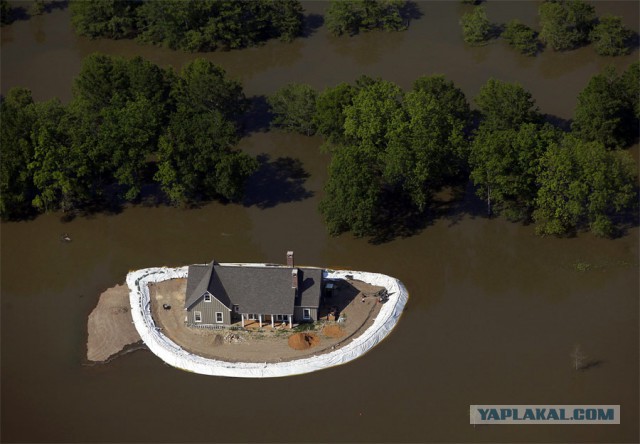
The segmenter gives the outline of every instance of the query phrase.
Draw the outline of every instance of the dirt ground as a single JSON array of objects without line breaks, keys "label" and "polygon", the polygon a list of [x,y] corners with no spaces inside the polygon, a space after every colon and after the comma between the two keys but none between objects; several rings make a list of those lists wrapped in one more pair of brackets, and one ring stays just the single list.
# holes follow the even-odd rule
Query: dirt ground
[{"label": "dirt ground", "polygon": [[118,285],[107,290],[101,294],[98,304],[88,317],[87,360],[95,362],[102,362],[122,351],[126,346],[142,341],[134,326],[130,311],[129,296],[129,288],[125,285]]},{"label": "dirt ground", "polygon": [[[381,304],[372,295],[382,289],[356,280],[335,280],[336,288],[333,295],[326,306],[320,307],[321,319],[316,323],[313,330],[305,330],[304,333],[312,334],[317,338],[310,347],[298,350],[289,345],[289,337],[307,326],[299,327],[294,324],[293,331],[285,325],[277,325],[272,329],[270,324],[263,324],[263,328],[253,328],[245,330],[194,328],[185,327],[184,301],[186,288],[186,279],[175,279],[149,285],[153,318],[164,334],[186,350],[205,357],[234,362],[277,362],[303,358],[329,352],[338,347],[346,345],[370,326],[379,312]],[[332,311],[337,311],[339,321],[333,320]],[[163,303],[172,306],[169,310],[163,309]]]}]

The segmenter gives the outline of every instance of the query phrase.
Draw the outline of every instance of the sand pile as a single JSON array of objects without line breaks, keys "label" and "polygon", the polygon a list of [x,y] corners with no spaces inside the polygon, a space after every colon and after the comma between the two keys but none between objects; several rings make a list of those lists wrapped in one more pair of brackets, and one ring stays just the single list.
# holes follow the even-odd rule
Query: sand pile
[{"label": "sand pile", "polygon": [[319,344],[320,340],[315,334],[311,333],[298,333],[291,335],[288,339],[288,345],[292,348],[298,350],[305,350]]},{"label": "sand pile", "polygon": [[137,342],[141,339],[133,324],[129,306],[129,288],[124,285],[118,285],[107,290],[101,295],[97,306],[91,313],[88,319],[87,360],[97,362],[102,362],[123,350],[129,345]]},{"label": "sand pile", "polygon": [[332,338],[338,338],[344,336],[345,333],[343,329],[337,325],[328,325],[323,328],[322,333],[324,336]]}]

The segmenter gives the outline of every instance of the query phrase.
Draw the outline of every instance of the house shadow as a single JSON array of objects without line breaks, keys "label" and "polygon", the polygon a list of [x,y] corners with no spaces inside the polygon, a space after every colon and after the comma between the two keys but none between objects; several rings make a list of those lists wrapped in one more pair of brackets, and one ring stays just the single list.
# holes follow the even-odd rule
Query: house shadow
[{"label": "house shadow", "polygon": [[300,160],[290,157],[279,157],[273,160],[268,154],[263,153],[257,156],[259,164],[258,170],[248,179],[246,186],[245,197],[242,203],[245,207],[256,206],[261,209],[271,208],[279,204],[300,201],[312,197],[314,193],[304,188],[304,183],[309,176]]},{"label": "house shadow", "polygon": [[359,295],[360,291],[347,280],[344,279],[328,281],[334,284],[334,288],[330,295],[325,291],[321,299],[321,303],[318,309],[318,320],[337,320],[344,309]]}]

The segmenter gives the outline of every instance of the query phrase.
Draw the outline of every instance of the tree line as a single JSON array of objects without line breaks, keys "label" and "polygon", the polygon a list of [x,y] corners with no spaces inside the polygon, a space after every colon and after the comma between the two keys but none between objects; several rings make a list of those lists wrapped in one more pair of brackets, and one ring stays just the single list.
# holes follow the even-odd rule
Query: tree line
[{"label": "tree line", "polygon": [[539,19],[539,32],[514,19],[505,25],[494,24],[489,21],[484,6],[475,6],[471,11],[464,14],[461,19],[464,42],[474,45],[486,44],[489,40],[500,35],[511,46],[525,55],[536,55],[545,46],[555,51],[566,51],[591,43],[598,54],[608,56],[616,56],[628,54],[633,43],[634,33],[624,26],[621,17],[610,15],[597,17],[593,5],[582,0],[548,0],[541,3],[538,9]]},{"label": "tree line", "polygon": [[304,84],[288,84],[269,98],[275,127],[307,134],[319,133],[326,139],[325,147],[332,155],[325,197],[319,206],[331,235],[349,231],[358,236],[376,236],[390,225],[404,225],[416,218],[425,218],[434,195],[445,186],[471,180],[479,196],[485,199],[488,214],[502,214],[513,220],[534,221],[539,234],[565,235],[580,230],[590,230],[598,235],[611,236],[624,224],[623,215],[636,209],[637,188],[635,160],[623,149],[638,139],[640,64],[636,62],[620,75],[612,67],[593,77],[579,96],[571,131],[566,132],[546,122],[530,93],[518,84],[489,79],[474,99],[479,109],[472,111],[463,92],[442,76],[421,77],[407,93],[392,82],[363,76],[353,84],[342,83],[319,93]]},{"label": "tree line", "polygon": [[[640,63],[635,63],[620,74],[612,67],[593,77],[579,96],[570,132],[546,123],[531,94],[518,84],[489,79],[474,99],[478,110],[471,110],[463,92],[443,76],[421,77],[407,93],[392,82],[363,76],[351,84],[343,83],[320,92],[304,84],[288,84],[268,98],[273,126],[309,135],[319,133],[325,138],[324,148],[332,154],[325,196],[319,206],[331,234],[349,231],[359,236],[375,236],[388,227],[403,227],[427,219],[436,193],[445,187],[472,181],[489,214],[502,214],[513,220],[534,221],[540,234],[562,235],[585,229],[604,236],[616,234],[637,208],[636,164],[624,148],[637,141],[640,115]],[[93,209],[115,198],[116,202],[138,201],[145,185],[154,184],[175,204],[186,205],[209,199],[240,200],[247,180],[257,168],[257,160],[235,149],[248,105],[240,84],[227,78],[222,68],[200,58],[186,65],[180,73],[160,68],[138,57],[129,60],[95,53],[87,58],[74,82],[72,102],[64,106],[58,99],[35,103],[28,89],[14,88],[0,101],[2,160],[0,164],[0,216],[4,219],[18,219],[40,211]]]},{"label": "tree line", "polygon": [[[248,1],[226,0],[173,0],[153,1],[131,0],[71,0],[70,5],[73,25],[77,33],[92,38],[101,37],[115,39],[135,38],[140,41],[193,52],[235,49],[252,46],[272,38],[278,38],[283,41],[291,41],[302,34],[304,17],[302,4],[297,0],[256,0]],[[374,29],[397,31],[406,29],[410,19],[419,17],[418,10],[412,2],[401,0],[332,0],[326,15],[326,26],[332,35],[353,34]]]},{"label": "tree line", "polygon": [[240,83],[227,79],[224,70],[200,58],[190,63],[179,73],[163,69],[138,57],[129,60],[100,54],[94,54],[86,58],[73,87],[73,100],[65,106],[58,99],[35,103],[28,88],[12,88],[0,103],[2,122],[0,134],[3,153],[0,169],[0,216],[4,219],[22,218],[34,213],[61,209],[65,211],[91,209],[112,195],[123,201],[137,201],[145,183],[156,183],[173,203],[188,204],[204,199],[219,198],[235,201],[242,196],[245,181],[257,167],[257,161],[234,148],[239,138],[239,119],[247,105]]},{"label": "tree line", "polygon": [[136,38],[140,41],[188,51],[212,51],[218,49],[232,49],[248,47],[272,38],[278,38],[284,41],[291,41],[302,32],[303,17],[301,3],[297,0],[259,0],[245,1],[223,0],[174,0],[152,1],[130,0],[71,0],[70,5],[73,25],[77,33],[93,38],[100,37],[115,39]]}]

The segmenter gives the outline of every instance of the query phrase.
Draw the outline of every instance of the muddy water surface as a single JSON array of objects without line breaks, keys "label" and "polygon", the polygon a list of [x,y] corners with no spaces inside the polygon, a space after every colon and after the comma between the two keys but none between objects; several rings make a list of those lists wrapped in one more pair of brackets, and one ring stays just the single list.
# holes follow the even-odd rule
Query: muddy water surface
[{"label": "muddy water surface", "polygon": [[[322,139],[262,131],[242,139],[241,148],[264,159],[262,170],[251,182],[243,205],[209,204],[195,210],[143,206],[63,222],[60,214],[44,215],[32,221],[1,224],[2,439],[6,441],[123,442],[260,441],[493,442],[638,441],[638,228],[615,240],[600,240],[585,234],[573,239],[536,238],[532,227],[484,218],[482,207],[471,194],[415,236],[377,245],[350,236],[328,237],[317,209],[330,157],[318,151]],[[294,249],[299,263],[381,272],[400,278],[412,294],[406,312],[394,333],[366,356],[348,365],[304,376],[271,380],[237,380],[194,375],[169,368],[148,352],[137,352],[100,367],[84,366],[87,316],[103,290],[123,280],[127,270],[156,265],[178,265],[215,259],[232,262],[282,262],[287,249]],[[243,82],[248,95],[268,94],[289,81],[305,81],[318,88],[353,79],[363,73],[393,80],[406,88],[421,74],[444,73],[472,97],[489,76],[518,81],[533,93],[543,111],[567,119],[572,116],[576,95],[607,62],[625,68],[639,53],[613,60],[597,57],[589,47],[564,54],[546,52],[536,59],[520,57],[500,42],[479,49],[463,46],[457,22],[465,7],[453,2],[419,3],[423,14],[405,34],[370,33],[353,38],[332,38],[321,28],[290,45],[272,42],[255,49],[206,55]],[[179,67],[196,56],[128,42],[92,41],[73,36],[66,9],[2,28],[2,92],[17,84],[31,88],[37,99],[70,98],[72,77],[79,71],[82,58],[94,51],[130,56],[139,54],[161,65]],[[622,404],[621,426],[469,426],[469,404]],[[535,25],[536,4],[488,2],[490,19],[503,22],[515,16]],[[638,7],[636,2],[597,3],[598,12],[623,14],[626,23],[637,31]],[[573,371],[570,353],[578,343],[593,366],[587,371]],[[320,15],[327,5],[308,3],[307,9]],[[60,242],[62,232],[72,236],[72,243]]]}]

